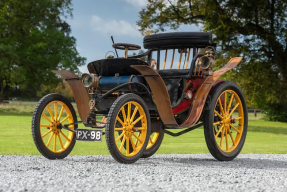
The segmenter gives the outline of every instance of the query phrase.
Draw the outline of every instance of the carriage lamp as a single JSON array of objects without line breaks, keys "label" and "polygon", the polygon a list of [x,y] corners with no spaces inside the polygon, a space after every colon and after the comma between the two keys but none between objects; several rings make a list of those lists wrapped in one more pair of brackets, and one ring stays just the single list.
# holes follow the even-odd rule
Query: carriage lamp
[{"label": "carriage lamp", "polygon": [[212,69],[215,65],[215,59],[214,57],[215,53],[215,49],[213,47],[209,46],[207,47],[206,47],[204,52],[204,56],[203,56],[199,59],[200,65],[203,71],[203,74],[207,76],[211,76],[213,75],[213,71]]},{"label": "carriage lamp", "polygon": [[84,73],[82,76],[82,82],[84,86],[88,88],[91,87],[96,86],[97,82],[97,75],[95,74],[90,74]]},{"label": "carriage lamp", "polygon": [[202,69],[206,69],[210,68],[212,69],[215,65],[215,61],[213,57],[207,56],[203,56],[199,59],[201,60],[198,62],[202,63],[200,64]]}]

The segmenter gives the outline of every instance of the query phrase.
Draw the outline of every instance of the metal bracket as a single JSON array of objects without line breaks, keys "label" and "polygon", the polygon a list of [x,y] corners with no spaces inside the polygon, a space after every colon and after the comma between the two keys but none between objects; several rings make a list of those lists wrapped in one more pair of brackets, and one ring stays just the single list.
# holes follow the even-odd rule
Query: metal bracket
[{"label": "metal bracket", "polygon": [[203,124],[204,123],[199,123],[201,124],[198,124],[189,128],[186,129],[182,131],[177,133],[173,133],[165,129],[163,129],[164,133],[165,133],[171,136],[176,137],[191,131],[202,126]]}]

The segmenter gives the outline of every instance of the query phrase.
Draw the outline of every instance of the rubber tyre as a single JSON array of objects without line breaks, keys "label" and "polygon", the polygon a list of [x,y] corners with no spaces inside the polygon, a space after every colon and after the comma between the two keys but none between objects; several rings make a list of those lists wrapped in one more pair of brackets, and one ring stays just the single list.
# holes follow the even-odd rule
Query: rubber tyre
[{"label": "rubber tyre", "polygon": [[[109,111],[107,120],[105,136],[106,138],[106,142],[110,153],[115,160],[120,163],[129,164],[136,162],[142,155],[144,151],[145,150],[149,140],[150,130],[150,125],[151,125],[149,112],[147,107],[145,103],[142,98],[135,94],[131,93],[127,94],[125,94],[117,98],[111,107]],[[121,154],[118,149],[115,142],[114,135],[114,125],[118,112],[125,103],[129,102],[130,101],[134,101],[140,104],[144,110],[147,120],[147,135],[145,141],[141,150],[135,155],[131,157],[127,157]]]},{"label": "rubber tyre", "polygon": [[[223,83],[220,83],[214,87],[209,95],[210,95],[211,100],[208,107],[208,110],[206,111],[205,112],[203,121],[204,125],[204,130],[205,140],[208,148],[210,152],[214,158],[220,161],[230,161],[237,157],[240,152],[242,149],[246,139],[248,124],[248,116],[246,102],[242,91],[236,83],[227,81]],[[232,152],[228,153],[223,152],[218,146],[215,139],[214,135],[213,124],[214,114],[214,110],[217,100],[221,93],[225,91],[226,90],[232,90],[236,92],[240,99],[242,103],[244,114],[244,122],[243,131],[240,142],[237,146]]]},{"label": "rubber tyre", "polygon": [[159,136],[157,139],[156,143],[150,148],[145,150],[142,156],[140,157],[143,158],[148,158],[155,154],[161,145],[162,142],[164,137],[164,133],[162,129],[160,129]]},{"label": "rubber tyre", "polygon": [[[45,145],[42,140],[40,132],[40,121],[42,113],[46,106],[47,105],[51,102],[55,100],[61,101],[62,102],[67,105],[72,114],[74,122],[76,123],[77,122],[77,118],[76,113],[71,103],[68,99],[63,96],[59,94],[56,94],[52,93],[54,94],[49,94],[43,97],[38,103],[33,113],[32,122],[32,134],[34,142],[38,150],[42,155],[48,159],[62,159],[69,155],[69,154],[72,150],[74,147],[76,140],[75,134],[73,137],[71,143],[67,149],[61,153],[54,153],[47,149]],[[77,124],[75,124],[74,127],[75,131],[77,128]]]}]

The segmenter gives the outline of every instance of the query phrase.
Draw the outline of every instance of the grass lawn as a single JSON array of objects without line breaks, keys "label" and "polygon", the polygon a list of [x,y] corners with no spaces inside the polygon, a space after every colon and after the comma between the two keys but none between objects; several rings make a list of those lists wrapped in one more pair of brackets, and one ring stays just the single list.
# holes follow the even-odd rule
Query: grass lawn
[{"label": "grass lawn", "polygon": [[[20,155],[40,155],[34,144],[31,134],[31,117],[34,105],[31,102],[31,105],[18,107],[1,106],[0,109],[0,155],[6,154],[15,155],[15,154]],[[270,122],[263,120],[249,120],[249,123],[247,139],[244,147],[242,153],[287,153],[287,123],[274,122]],[[205,143],[204,137],[203,128],[200,128],[178,137],[172,137],[166,134],[162,144],[157,154],[188,153],[209,153]],[[106,144],[105,138],[102,143],[84,142],[77,142],[74,149],[71,154],[74,155],[84,155],[101,154],[105,155],[109,154]]]}]

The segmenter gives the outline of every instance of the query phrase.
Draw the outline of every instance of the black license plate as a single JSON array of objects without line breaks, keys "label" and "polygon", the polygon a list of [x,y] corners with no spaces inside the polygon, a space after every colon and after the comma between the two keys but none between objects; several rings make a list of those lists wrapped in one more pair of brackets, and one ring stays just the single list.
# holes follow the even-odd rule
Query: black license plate
[{"label": "black license plate", "polygon": [[76,132],[76,139],[82,141],[86,141],[101,142],[102,140],[102,129],[77,129]]}]

